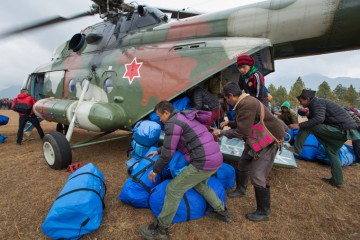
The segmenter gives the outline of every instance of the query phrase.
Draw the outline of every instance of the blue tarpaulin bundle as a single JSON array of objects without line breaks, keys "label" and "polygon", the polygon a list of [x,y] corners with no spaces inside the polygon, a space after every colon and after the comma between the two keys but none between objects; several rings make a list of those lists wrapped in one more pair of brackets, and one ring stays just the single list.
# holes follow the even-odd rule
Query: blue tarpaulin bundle
[{"label": "blue tarpaulin bundle", "polygon": [[142,120],[144,121],[140,121],[134,126],[133,131],[133,139],[138,143],[142,145],[150,147],[155,145],[157,146],[161,131],[161,128],[159,124],[155,122],[147,120]]},{"label": "blue tarpaulin bundle", "polygon": [[169,162],[169,166],[172,178],[174,178],[185,168],[189,165],[189,162],[186,161],[184,155],[180,152],[177,150],[173,156],[172,160]]},{"label": "blue tarpaulin bundle", "polygon": [[2,125],[6,125],[8,123],[9,119],[9,117],[2,115],[0,115],[0,127]]},{"label": "blue tarpaulin bundle", "polygon": [[133,170],[137,167],[139,163],[142,158],[143,157],[138,156],[133,149],[130,154],[131,158],[126,162],[126,166],[128,170],[128,173],[131,174]]},{"label": "blue tarpaulin bundle", "polygon": [[223,163],[222,165],[217,171],[214,176],[215,177],[219,180],[222,185],[226,190],[231,189],[234,187],[235,177],[235,168],[230,165],[226,163]]},{"label": "blue tarpaulin bundle", "polygon": [[[172,223],[182,222],[197,219],[203,217],[208,209],[208,205],[203,196],[199,194],[195,189],[191,189],[186,192],[181,200],[175,216],[174,217]],[[151,194],[149,201],[150,207],[155,217],[158,217],[162,209],[166,192],[166,188],[171,180],[165,180],[154,188]],[[215,192],[222,201],[226,204],[226,196],[225,191],[221,183],[215,178],[211,177],[208,182],[208,184]]]},{"label": "blue tarpaulin bundle", "polygon": [[5,140],[7,137],[7,136],[0,134],[0,144],[5,142]]},{"label": "blue tarpaulin bundle", "polygon": [[[299,159],[310,161],[316,161],[316,155],[318,151],[319,147],[319,143],[316,137],[312,134],[310,134],[307,138],[303,146],[302,152],[296,157]],[[296,140],[296,137],[295,138]]]},{"label": "blue tarpaulin bundle", "polygon": [[[172,102],[174,109],[176,109],[180,111],[181,111],[192,108],[191,107],[191,102],[189,97],[185,96],[183,97],[178,99]],[[152,121],[156,122],[160,124],[162,129],[163,129],[164,126],[161,122],[159,118],[156,114],[157,113],[153,112],[149,115],[149,119]]]},{"label": "blue tarpaulin bundle", "polygon": [[146,120],[142,120],[144,121],[140,121],[134,126],[133,131],[133,139],[131,143],[131,145],[134,151],[138,156],[142,157],[146,156],[145,154],[149,151],[150,147],[157,146],[161,131],[161,126],[157,123],[152,121]]},{"label": "blue tarpaulin bundle", "polygon": [[[148,157],[143,157],[136,168],[131,172],[131,177],[127,179],[119,196],[119,199],[123,202],[139,208],[149,208],[148,201],[150,194],[151,189],[161,182],[160,176],[157,177],[155,182],[150,182],[148,176],[153,167],[154,162],[158,159],[159,155],[152,158]],[[148,152],[156,151],[157,147],[151,147]]]},{"label": "blue tarpaulin bundle", "polygon": [[[340,160],[341,166],[348,166],[350,165],[356,160],[355,153],[352,147],[346,144],[344,144],[339,151],[338,155]],[[330,160],[326,154],[325,150],[322,144],[320,144],[316,157],[316,159],[325,164],[330,165]]]},{"label": "blue tarpaulin bundle", "polygon": [[[215,176],[221,183],[225,189],[231,189],[234,187],[235,175],[235,169],[230,165],[225,163],[224,162],[220,168],[219,168],[215,174]],[[185,160],[185,159],[184,155],[178,151],[176,151],[172,159],[169,164],[170,171],[173,178],[174,178],[185,168],[190,164]]]},{"label": "blue tarpaulin bundle", "polygon": [[53,239],[78,239],[83,235],[91,232],[99,228],[103,216],[104,202],[104,197],[106,189],[103,174],[98,170],[94,164],[90,163],[72,173],[68,178],[67,182],[61,191],[51,208],[42,226],[42,230],[45,235]]}]

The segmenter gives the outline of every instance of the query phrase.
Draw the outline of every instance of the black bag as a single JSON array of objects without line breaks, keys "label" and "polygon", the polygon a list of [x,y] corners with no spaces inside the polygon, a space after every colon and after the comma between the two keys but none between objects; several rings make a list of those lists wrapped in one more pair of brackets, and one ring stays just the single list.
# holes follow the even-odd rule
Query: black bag
[{"label": "black bag", "polygon": [[30,106],[24,103],[19,103],[16,99],[14,106],[12,110],[16,111],[16,112],[28,115],[30,114],[32,110],[32,106]]}]

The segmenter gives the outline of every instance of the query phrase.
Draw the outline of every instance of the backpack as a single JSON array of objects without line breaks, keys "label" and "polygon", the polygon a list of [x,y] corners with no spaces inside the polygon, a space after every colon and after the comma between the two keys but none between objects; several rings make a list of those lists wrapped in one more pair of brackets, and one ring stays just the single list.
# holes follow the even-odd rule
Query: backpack
[{"label": "backpack", "polygon": [[24,103],[20,103],[16,100],[15,99],[15,103],[13,108],[12,109],[13,111],[24,114],[28,115],[30,114],[32,110],[32,106],[30,106]]}]

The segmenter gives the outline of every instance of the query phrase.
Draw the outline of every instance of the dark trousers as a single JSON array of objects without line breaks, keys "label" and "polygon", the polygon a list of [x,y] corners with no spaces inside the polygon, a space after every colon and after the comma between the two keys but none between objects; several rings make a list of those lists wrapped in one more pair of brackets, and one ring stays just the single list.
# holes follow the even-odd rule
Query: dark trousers
[{"label": "dark trousers", "polygon": [[44,136],[44,133],[40,125],[40,123],[36,115],[32,114],[33,115],[20,116],[19,119],[19,126],[17,136],[17,144],[21,144],[23,136],[23,133],[25,126],[28,121],[30,121],[37,130],[39,135],[42,140]]},{"label": "dark trousers", "polygon": [[251,182],[253,186],[262,188],[266,188],[266,180],[269,174],[275,159],[278,148],[276,144],[272,144],[257,153],[258,157],[255,159],[253,155],[253,152],[250,147],[246,142],[245,147],[243,152],[239,160],[237,170],[241,172],[248,172],[250,177]]},{"label": "dark trousers", "polygon": [[338,129],[329,125],[323,124],[319,124],[310,128],[302,129],[300,128],[294,145],[295,149],[300,153],[302,152],[302,149],[305,142],[310,133],[314,134],[319,142],[323,145],[326,153],[330,160],[331,170],[333,182],[338,185],[343,184],[343,174],[339,156],[338,153],[340,149],[347,140],[346,132]]}]

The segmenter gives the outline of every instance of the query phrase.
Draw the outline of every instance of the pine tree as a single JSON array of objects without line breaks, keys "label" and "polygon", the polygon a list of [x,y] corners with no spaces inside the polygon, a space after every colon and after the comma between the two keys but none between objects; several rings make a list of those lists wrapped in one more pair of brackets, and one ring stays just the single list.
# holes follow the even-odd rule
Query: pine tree
[{"label": "pine tree", "polygon": [[331,100],[336,100],[336,96],[334,94],[331,90],[331,89],[329,85],[326,81],[324,81],[319,85],[317,93],[317,97],[323,98]]},{"label": "pine tree", "polygon": [[352,84],[351,84],[349,88],[345,91],[343,98],[344,101],[352,107],[358,107],[359,103],[358,102],[359,95],[356,91]]},{"label": "pine tree", "polygon": [[295,83],[294,84],[291,88],[290,92],[289,93],[288,101],[290,102],[291,106],[295,107],[294,108],[299,105],[299,102],[297,98],[296,97],[300,95],[302,91],[305,87],[305,85],[300,76],[299,76]]},{"label": "pine tree", "polygon": [[339,86],[338,84],[334,90],[334,93],[336,97],[340,100],[342,100],[344,96],[344,94],[346,91],[347,90],[346,87],[343,87],[342,84],[339,84]]}]

